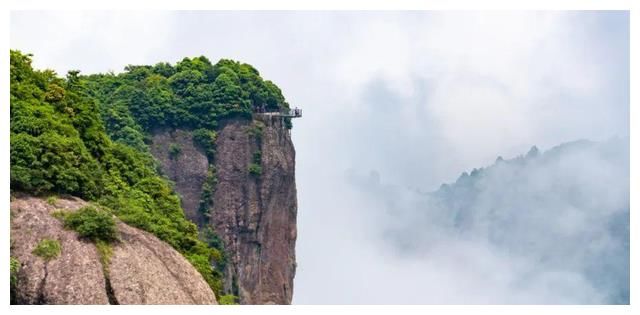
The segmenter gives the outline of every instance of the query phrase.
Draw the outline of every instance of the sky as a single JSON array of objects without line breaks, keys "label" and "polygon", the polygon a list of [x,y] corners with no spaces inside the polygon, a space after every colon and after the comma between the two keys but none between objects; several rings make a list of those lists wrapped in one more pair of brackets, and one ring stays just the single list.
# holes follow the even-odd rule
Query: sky
[{"label": "sky", "polygon": [[[544,151],[563,142],[585,139],[600,141],[629,135],[629,14],[623,11],[483,12],[468,11],[386,12],[253,12],[157,11],[139,12],[25,11],[11,13],[10,47],[34,54],[34,67],[55,69],[60,75],[73,68],[86,73],[121,71],[127,64],[152,64],[163,61],[176,62],[184,57],[204,55],[214,62],[223,57],[250,63],[281,88],[290,105],[302,108],[304,116],[294,121],[292,137],[296,150],[296,175],[299,207],[298,212],[297,273],[294,286],[294,303],[313,304],[336,303],[446,303],[483,302],[470,296],[430,296],[419,292],[436,292],[443,282],[456,283],[455,273],[444,273],[438,281],[426,281],[442,265],[452,261],[441,258],[442,263],[405,257],[390,249],[381,236],[392,223],[379,221],[371,196],[363,195],[353,181],[353,176],[371,176],[387,185],[409,192],[431,192],[443,183],[454,182],[462,172],[494,163],[497,156],[509,158],[525,153],[534,144]],[[496,292],[484,302],[550,302],[533,290],[515,299],[506,292]],[[475,288],[484,288],[492,279],[479,278]],[[460,277],[473,278],[470,274],[460,273]],[[405,202],[395,210],[407,209]],[[460,292],[453,285],[450,292]]]}]

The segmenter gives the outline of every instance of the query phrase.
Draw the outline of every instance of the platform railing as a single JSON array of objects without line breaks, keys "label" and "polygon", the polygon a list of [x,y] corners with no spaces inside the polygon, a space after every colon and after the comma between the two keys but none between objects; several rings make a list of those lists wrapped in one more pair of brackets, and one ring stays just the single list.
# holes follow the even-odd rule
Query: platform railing
[{"label": "platform railing", "polygon": [[297,118],[302,117],[302,109],[296,108],[292,109],[279,111],[268,112],[268,111],[263,112],[261,111],[257,111],[256,113],[265,115],[269,116],[288,117],[293,118]]}]

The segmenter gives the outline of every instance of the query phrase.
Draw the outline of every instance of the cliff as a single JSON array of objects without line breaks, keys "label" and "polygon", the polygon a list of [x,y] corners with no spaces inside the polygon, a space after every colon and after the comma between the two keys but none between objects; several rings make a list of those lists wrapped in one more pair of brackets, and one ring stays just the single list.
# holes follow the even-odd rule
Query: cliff
[{"label": "cliff", "polygon": [[[226,293],[237,295],[241,304],[289,304],[292,298],[293,280],[295,273],[295,253],[297,205],[295,179],[295,152],[289,132],[281,118],[257,115],[253,120],[241,119],[225,121],[220,127],[215,142],[215,153],[210,162],[204,151],[195,145],[190,131],[177,129],[154,132],[152,139],[151,152],[160,163],[163,173],[175,182],[175,189],[181,197],[183,207],[187,216],[201,227],[210,226],[222,240],[227,258],[224,287]],[[210,200],[204,200],[210,205],[204,212],[199,210],[204,186],[210,166],[215,167],[216,181]],[[180,153],[171,155],[171,147],[180,147]]]},{"label": "cliff", "polygon": [[[93,242],[80,238],[75,231],[65,229],[62,222],[54,217],[56,212],[63,211],[72,212],[87,205],[86,201],[76,198],[49,200],[23,195],[15,198],[10,204],[11,214],[11,256],[19,261],[16,277],[15,300],[16,304],[217,304],[214,294],[198,272],[180,253],[151,234],[117,221],[117,231],[119,240],[112,245],[110,253],[105,257]],[[48,258],[39,257],[34,251],[43,240],[54,240],[59,246],[59,253]]]},{"label": "cliff", "polygon": [[[153,133],[153,142],[150,147],[152,155],[160,162],[162,172],[175,183],[175,189],[181,197],[181,204],[186,216],[201,228],[206,222],[204,215],[199,210],[199,202],[202,192],[203,185],[207,177],[207,173],[209,164],[208,159],[204,152],[196,147],[192,138],[191,132],[184,130],[167,130]],[[180,153],[173,156],[169,153],[171,146],[180,147]]]},{"label": "cliff", "polygon": [[[281,91],[273,82],[261,78],[259,72],[250,65],[226,59],[213,63],[205,57],[185,58],[175,64],[159,63],[153,66],[129,66],[121,73],[97,74],[86,76],[72,70],[63,78],[50,71],[33,69],[30,55],[11,50],[11,191],[24,196],[69,195],[82,199],[72,199],[82,211],[58,213],[37,198],[18,201],[12,226],[11,288],[18,298],[11,303],[213,303],[216,295],[220,304],[249,303],[290,303],[293,277],[296,205],[294,174],[294,152],[289,135],[290,121],[254,117],[256,112],[281,113],[290,109]],[[83,199],[103,208],[80,207]],[[79,234],[63,229],[60,219]],[[34,239],[33,229],[40,231]]]}]

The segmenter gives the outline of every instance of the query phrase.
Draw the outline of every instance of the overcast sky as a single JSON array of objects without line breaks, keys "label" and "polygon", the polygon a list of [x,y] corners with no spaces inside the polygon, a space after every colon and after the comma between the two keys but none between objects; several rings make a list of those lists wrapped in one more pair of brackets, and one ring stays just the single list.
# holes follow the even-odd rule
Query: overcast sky
[{"label": "overcast sky", "polygon": [[74,68],[86,73],[121,71],[127,64],[152,64],[162,61],[176,62],[186,56],[204,55],[214,62],[225,57],[253,64],[265,78],[276,82],[291,105],[303,108],[303,118],[295,120],[292,135],[297,152],[298,223],[297,268],[293,303],[406,303],[402,287],[420,276],[389,280],[399,269],[426,270],[430,265],[394,257],[376,245],[378,224],[368,219],[367,209],[346,174],[375,172],[387,184],[418,191],[434,191],[441,183],[455,181],[461,172],[491,164],[499,154],[506,158],[524,153],[534,144],[544,150],[563,142],[580,139],[603,140],[615,136],[629,136],[629,20],[627,12],[213,12],[14,12],[11,16],[11,48],[34,54],[34,66],[53,69],[61,75]]}]

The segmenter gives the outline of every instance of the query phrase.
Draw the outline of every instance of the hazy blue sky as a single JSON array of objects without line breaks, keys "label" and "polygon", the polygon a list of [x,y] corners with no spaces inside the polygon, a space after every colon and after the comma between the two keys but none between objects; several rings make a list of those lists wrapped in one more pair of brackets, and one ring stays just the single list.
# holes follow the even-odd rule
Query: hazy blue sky
[{"label": "hazy blue sky", "polygon": [[281,88],[290,104],[303,108],[304,117],[294,121],[293,138],[296,147],[299,209],[298,273],[295,280],[294,303],[386,303],[409,302],[400,286],[422,290],[412,282],[421,277],[398,271],[410,265],[413,273],[430,267],[421,261],[408,262],[383,251],[377,243],[380,222],[373,222],[347,174],[376,172],[387,184],[418,191],[433,191],[443,182],[453,182],[462,171],[491,164],[499,154],[508,158],[525,152],[534,144],[544,150],[560,143],[583,138],[598,140],[629,134],[629,16],[627,12],[221,12],[14,12],[11,16],[11,48],[34,54],[35,67],[56,69],[61,75],[71,68],[87,73],[122,70],[127,64],[151,64],[162,61],[175,62],[186,56],[205,55],[214,62],[223,57],[250,63]]}]

